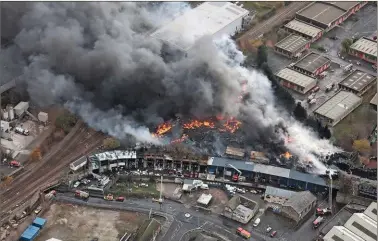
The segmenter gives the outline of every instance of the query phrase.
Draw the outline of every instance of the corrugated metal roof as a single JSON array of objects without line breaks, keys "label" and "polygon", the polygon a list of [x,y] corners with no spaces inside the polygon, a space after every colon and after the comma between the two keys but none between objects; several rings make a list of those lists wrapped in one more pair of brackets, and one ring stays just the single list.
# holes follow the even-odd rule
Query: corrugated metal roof
[{"label": "corrugated metal roof", "polygon": [[314,2],[314,3],[306,7],[298,12],[297,14],[305,17],[309,19],[314,20],[325,25],[329,25],[335,20],[342,16],[346,11],[339,8],[333,5],[329,4],[325,2]]},{"label": "corrugated metal roof", "polygon": [[253,171],[255,164],[251,162],[247,162],[239,160],[230,159],[226,158],[215,157],[211,157],[208,161],[208,165],[212,165],[220,167],[224,167],[227,165],[225,164],[230,164],[237,168],[238,169],[246,171]]},{"label": "corrugated metal roof", "polygon": [[364,37],[363,37],[351,45],[350,49],[351,49],[367,54],[377,57],[377,41]]},{"label": "corrugated metal roof", "polygon": [[279,188],[271,187],[272,186],[267,186],[265,191],[265,195],[269,195],[279,197],[289,198],[295,194],[296,192]]},{"label": "corrugated metal roof", "polygon": [[339,85],[344,86],[348,88],[353,89],[357,91],[360,91],[373,82],[376,81],[376,77],[373,76],[367,73],[363,72],[359,70],[355,70],[350,74],[342,81],[339,84]]},{"label": "corrugated metal roof", "polygon": [[293,83],[304,88],[305,88],[315,82],[316,82],[316,79],[298,72],[289,68],[285,68],[276,73],[275,75],[291,83]]},{"label": "corrugated metal roof", "polygon": [[248,15],[249,11],[238,6],[230,2],[205,2],[195,8],[187,11],[183,14],[151,34],[151,36],[169,43],[185,51],[189,50],[197,40],[206,35],[213,35],[223,29],[236,20]]},{"label": "corrugated metal roof", "polygon": [[295,52],[299,49],[303,48],[308,42],[309,44],[309,40],[301,36],[293,34],[290,35],[274,45],[277,47],[285,50],[291,53]]},{"label": "corrugated metal roof", "polygon": [[315,53],[312,53],[312,52],[305,56],[296,63],[295,63],[294,67],[295,67],[308,71],[312,73],[315,73],[315,71],[326,64],[330,62],[330,58],[329,60],[328,58]]},{"label": "corrugated metal roof", "polygon": [[304,22],[294,19],[285,25],[286,28],[293,30],[311,37],[312,38],[316,37],[316,36],[323,30],[319,28]]},{"label": "corrugated metal roof", "polygon": [[307,182],[315,184],[322,186],[328,186],[324,179],[316,175],[311,175],[313,174],[299,172],[295,170],[290,170],[290,173],[289,178],[295,180],[300,181]]},{"label": "corrugated metal roof", "polygon": [[297,171],[279,167],[267,165],[260,164],[256,164],[251,162],[247,162],[239,160],[225,158],[215,157],[209,157],[207,165],[212,166],[224,167],[226,164],[230,164],[234,166],[242,171],[249,171],[257,173],[261,173],[280,177],[289,178],[294,180],[306,182],[322,186],[328,186],[325,181],[321,177],[307,173],[302,173]]},{"label": "corrugated metal roof", "polygon": [[253,170],[256,173],[268,174],[271,175],[281,177],[289,178],[290,173],[290,169],[283,168],[279,167],[266,165],[260,164],[255,164],[255,166]]},{"label": "corrugated metal roof", "polygon": [[314,112],[318,114],[326,117],[332,120],[336,120],[342,116],[352,108],[355,109],[361,101],[361,98],[351,92],[341,91],[335,95],[316,109]]},{"label": "corrugated metal roof", "polygon": [[[364,239],[353,233],[353,232],[342,226],[335,226],[324,236],[323,240],[326,241],[333,241],[337,240],[348,241],[364,241]],[[336,235],[337,239],[334,238]]]}]

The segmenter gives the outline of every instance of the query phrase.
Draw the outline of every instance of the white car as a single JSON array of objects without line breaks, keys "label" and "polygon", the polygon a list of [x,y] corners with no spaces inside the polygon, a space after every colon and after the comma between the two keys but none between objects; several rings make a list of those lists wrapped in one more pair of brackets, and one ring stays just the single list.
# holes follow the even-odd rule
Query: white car
[{"label": "white car", "polygon": [[80,182],[79,181],[75,182],[75,183],[73,187],[76,188],[80,185]]},{"label": "white car", "polygon": [[39,205],[35,211],[34,210],[35,214],[41,213],[40,212],[42,209],[41,205],[40,207]]},{"label": "white car", "polygon": [[254,189],[250,190],[251,193],[255,194],[259,193],[255,190]]},{"label": "white car", "polygon": [[266,231],[268,233],[273,229],[269,226]]}]

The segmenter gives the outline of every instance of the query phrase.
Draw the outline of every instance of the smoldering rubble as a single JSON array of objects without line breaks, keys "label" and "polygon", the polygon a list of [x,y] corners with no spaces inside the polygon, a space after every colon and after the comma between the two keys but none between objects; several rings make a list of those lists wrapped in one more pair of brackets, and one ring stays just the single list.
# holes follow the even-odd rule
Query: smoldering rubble
[{"label": "smoldering rubble", "polygon": [[[121,139],[131,134],[138,141],[155,143],[159,142],[151,133],[151,128],[165,121],[177,118],[204,118],[220,114],[235,117],[245,123],[243,132],[246,136],[245,141],[256,144],[262,141],[268,145],[273,142],[282,144],[284,136],[301,133],[303,126],[293,121],[289,115],[276,107],[270,81],[259,72],[241,67],[245,57],[237,48],[234,42],[227,37],[215,40],[205,37],[196,43],[186,55],[179,55],[172,49],[160,41],[149,36],[152,31],[190,8],[182,3],[95,2],[45,2],[11,3],[1,4],[1,10],[8,14],[2,16],[1,27],[6,30],[2,36],[9,43],[2,52],[7,51],[7,55],[0,54],[0,58],[13,63],[8,63],[22,70],[18,85],[25,88],[32,102],[41,106],[56,104],[62,105],[81,117],[90,126]],[[301,137],[301,143],[286,145],[293,153],[303,157],[311,153],[322,153],[336,150],[331,145],[309,133],[308,137]],[[247,96],[242,102],[238,101],[241,91],[240,81],[248,81]],[[274,129],[280,125],[289,127],[285,134]]]}]

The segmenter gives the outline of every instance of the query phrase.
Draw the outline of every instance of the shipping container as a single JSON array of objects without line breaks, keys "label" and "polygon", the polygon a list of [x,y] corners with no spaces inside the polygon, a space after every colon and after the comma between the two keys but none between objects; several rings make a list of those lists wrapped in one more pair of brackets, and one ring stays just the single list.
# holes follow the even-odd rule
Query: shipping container
[{"label": "shipping container", "polygon": [[20,238],[20,241],[31,241],[35,239],[38,234],[40,230],[41,229],[32,225],[30,225],[23,233]]},{"label": "shipping container", "polygon": [[33,222],[32,225],[37,227],[41,229],[45,226],[46,222],[46,219],[40,218],[41,217],[36,217]]}]

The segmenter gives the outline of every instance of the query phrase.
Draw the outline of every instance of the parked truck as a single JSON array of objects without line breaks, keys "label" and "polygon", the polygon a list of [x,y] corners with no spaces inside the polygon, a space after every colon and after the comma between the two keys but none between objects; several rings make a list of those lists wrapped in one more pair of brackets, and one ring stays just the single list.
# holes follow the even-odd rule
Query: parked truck
[{"label": "parked truck", "polygon": [[251,236],[251,234],[247,231],[244,229],[240,227],[238,229],[237,227],[236,233],[242,237],[246,239],[249,239]]},{"label": "parked truck", "polygon": [[16,133],[19,134],[26,136],[29,136],[29,131],[26,129],[24,129],[20,127],[16,127],[15,130]]},{"label": "parked truck", "polygon": [[79,191],[79,190],[75,192],[75,196],[82,199],[88,199],[89,197],[89,193],[83,191]]}]

